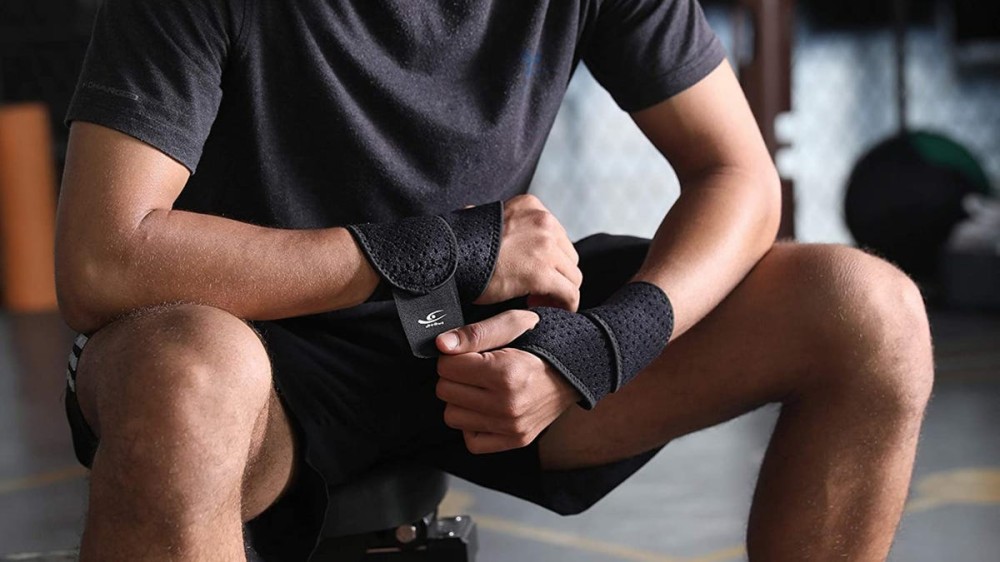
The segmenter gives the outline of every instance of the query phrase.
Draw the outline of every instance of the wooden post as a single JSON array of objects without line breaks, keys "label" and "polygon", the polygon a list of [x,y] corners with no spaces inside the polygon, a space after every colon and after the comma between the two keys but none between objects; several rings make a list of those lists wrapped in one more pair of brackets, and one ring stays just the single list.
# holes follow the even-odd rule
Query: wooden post
[{"label": "wooden post", "polygon": [[4,307],[19,312],[53,311],[57,309],[54,275],[55,173],[48,109],[42,103],[25,103],[0,106],[0,258],[2,262]]},{"label": "wooden post", "polygon": [[[739,0],[741,10],[736,20],[736,55],[740,80],[769,150],[773,158],[783,146],[778,140],[775,133],[775,120],[778,115],[791,110],[791,53],[794,37],[795,0]],[[782,179],[782,218],[779,234],[780,238],[794,238],[794,198],[793,183],[789,180]],[[744,40],[743,33],[747,27],[746,22],[752,29],[752,42]],[[749,45],[753,52],[747,53],[739,52],[744,45]],[[742,20],[745,14],[749,16],[749,22]]]}]

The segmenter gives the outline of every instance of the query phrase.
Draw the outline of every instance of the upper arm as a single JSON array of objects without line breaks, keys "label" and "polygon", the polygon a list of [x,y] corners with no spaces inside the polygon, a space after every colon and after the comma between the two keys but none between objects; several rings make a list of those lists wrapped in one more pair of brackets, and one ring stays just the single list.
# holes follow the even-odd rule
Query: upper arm
[{"label": "upper arm", "polygon": [[113,264],[127,267],[129,260],[129,240],[146,214],[154,209],[170,209],[190,176],[187,168],[161,151],[132,137],[105,127],[77,120],[71,127],[66,164],[58,203],[56,237],[56,278],[60,307],[67,319],[80,316],[80,310],[94,304],[91,300],[99,297],[93,289],[101,285],[114,286],[113,280],[107,278],[124,269]]},{"label": "upper arm", "polygon": [[633,113],[632,117],[644,134],[668,160],[677,173],[683,189],[687,180],[723,169],[735,172],[751,174],[776,186],[777,176],[773,164],[756,122],[738,82],[728,63],[723,62],[698,83],[678,94],[653,106]]},{"label": "upper arm", "polygon": [[589,12],[580,46],[583,61],[597,80],[611,95],[622,110],[633,113],[672,97],[696,84],[725,59],[725,50],[710,26],[698,0],[601,0],[593,3],[597,8]]},{"label": "upper arm", "polygon": [[65,119],[72,126],[57,220],[56,263],[57,293],[66,319],[79,318],[82,310],[102,308],[103,301],[135,280],[127,278],[134,258],[132,239],[144,216],[154,209],[170,209],[196,167],[222,100],[222,76],[242,27],[240,0],[105,0],[100,6],[78,84]]},{"label": "upper arm", "polygon": [[589,69],[622,109],[630,113],[642,131],[672,164],[684,187],[697,175],[722,169],[768,175],[773,173],[773,167],[745,98],[725,57],[725,51],[710,26],[697,0],[603,0],[588,27],[583,58]]},{"label": "upper arm", "polygon": [[194,172],[221,103],[223,73],[234,51],[241,26],[236,0],[104,0],[99,9],[77,87],[66,115],[67,123],[79,120],[97,124],[120,131],[157,148]]}]

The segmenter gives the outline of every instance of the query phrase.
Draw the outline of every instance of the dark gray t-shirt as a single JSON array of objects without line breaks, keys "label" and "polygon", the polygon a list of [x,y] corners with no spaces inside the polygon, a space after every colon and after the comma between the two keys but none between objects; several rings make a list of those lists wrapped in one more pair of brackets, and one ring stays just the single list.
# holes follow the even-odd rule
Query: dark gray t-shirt
[{"label": "dark gray t-shirt", "polygon": [[81,78],[67,117],[111,127],[154,146],[195,172],[174,207],[275,227],[314,228],[435,213],[507,198],[525,192],[570,78],[581,59],[624,111],[634,111],[655,104],[693,85],[723,61],[724,52],[695,0],[106,0],[99,12]]}]

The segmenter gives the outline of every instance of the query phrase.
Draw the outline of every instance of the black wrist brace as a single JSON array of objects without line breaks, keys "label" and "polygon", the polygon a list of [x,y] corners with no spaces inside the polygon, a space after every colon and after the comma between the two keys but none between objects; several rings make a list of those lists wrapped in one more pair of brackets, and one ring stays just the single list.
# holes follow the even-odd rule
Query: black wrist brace
[{"label": "black wrist brace", "polygon": [[503,219],[502,204],[498,202],[454,212],[444,216],[409,217],[392,223],[367,223],[347,227],[383,282],[369,300],[381,300],[391,295],[396,304],[402,325],[414,355],[425,358],[438,355],[434,340],[438,334],[463,325],[462,303],[469,303],[483,293],[491,278],[499,250]]},{"label": "black wrist brace", "polygon": [[495,269],[501,243],[503,228],[503,206],[501,201],[455,211],[442,215],[445,220],[451,226],[458,244],[458,263],[455,276],[462,303],[470,303],[477,299],[486,289]]},{"label": "black wrist brace", "polygon": [[630,381],[660,354],[670,338],[673,327],[673,310],[670,301],[659,287],[645,282],[627,283],[600,306],[577,313],[555,308],[543,307],[532,308],[540,317],[539,323],[512,343],[513,347],[530,352],[546,360],[570,382],[582,395],[581,406],[589,410],[606,395],[619,389]]}]

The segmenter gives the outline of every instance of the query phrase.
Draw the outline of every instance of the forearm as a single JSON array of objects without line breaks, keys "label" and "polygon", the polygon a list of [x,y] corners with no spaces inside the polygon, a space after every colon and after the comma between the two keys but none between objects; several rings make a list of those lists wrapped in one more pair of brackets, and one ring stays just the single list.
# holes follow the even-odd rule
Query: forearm
[{"label": "forearm", "polygon": [[773,244],[780,217],[780,180],[732,70],[724,63],[696,85],[673,97],[631,115],[638,126],[674,167],[682,187],[682,194],[664,219],[636,276],[599,305],[576,314],[553,308],[537,308],[538,324],[511,345],[544,358],[580,394],[582,407],[591,408],[607,395],[625,386],[662,353],[668,342],[689,330],[730,293]]},{"label": "forearm", "polygon": [[171,210],[154,210],[145,215],[130,233],[120,233],[97,249],[61,239],[57,254],[57,274],[64,317],[76,330],[92,331],[123,314],[136,309],[167,302],[193,302],[219,307],[241,318],[257,320],[296,316],[348,307],[364,301],[377,284],[377,278],[346,229],[286,230],[260,227],[214,216]]},{"label": "forearm", "polygon": [[581,407],[594,408],[603,398],[625,386],[662,353],[663,347],[701,319],[727,295],[767,251],[773,241],[777,225],[780,199],[776,176],[769,163],[761,166],[732,167],[714,166],[709,173],[682,176],[683,194],[664,220],[637,275],[599,305],[576,313],[551,307],[531,308],[539,317],[538,324],[510,345],[543,358],[579,393]]},{"label": "forearm", "polygon": [[676,338],[698,322],[729,294],[773,244],[780,219],[780,188],[773,167],[759,172],[719,170],[683,181],[684,190],[661,224],[652,242],[648,256],[634,280],[655,283],[670,297],[674,310],[674,325],[672,337]]}]

